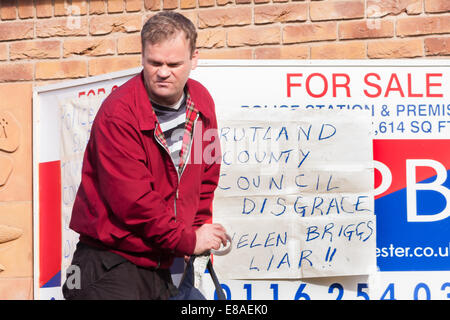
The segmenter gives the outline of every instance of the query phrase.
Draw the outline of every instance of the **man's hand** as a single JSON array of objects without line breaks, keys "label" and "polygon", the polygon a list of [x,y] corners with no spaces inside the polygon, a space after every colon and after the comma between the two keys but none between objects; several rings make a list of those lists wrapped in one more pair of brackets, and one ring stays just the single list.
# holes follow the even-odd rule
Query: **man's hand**
[{"label": "man's hand", "polygon": [[199,255],[207,251],[212,249],[217,250],[220,248],[220,245],[226,246],[227,240],[226,231],[222,225],[218,224],[205,224],[196,230],[196,239],[197,237],[196,245],[194,251],[194,255]]}]

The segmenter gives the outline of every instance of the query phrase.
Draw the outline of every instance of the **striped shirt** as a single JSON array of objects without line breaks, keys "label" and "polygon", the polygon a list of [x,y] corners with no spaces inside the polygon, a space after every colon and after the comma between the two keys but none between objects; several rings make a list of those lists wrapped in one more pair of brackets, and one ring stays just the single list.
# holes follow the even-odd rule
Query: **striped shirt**
[{"label": "striped shirt", "polygon": [[186,112],[186,95],[179,101],[179,105],[174,107],[168,107],[159,105],[153,102],[152,103],[153,108],[156,115],[162,132],[166,141],[166,144],[176,168],[178,169],[180,158],[180,152],[182,148],[183,138],[185,132]]}]

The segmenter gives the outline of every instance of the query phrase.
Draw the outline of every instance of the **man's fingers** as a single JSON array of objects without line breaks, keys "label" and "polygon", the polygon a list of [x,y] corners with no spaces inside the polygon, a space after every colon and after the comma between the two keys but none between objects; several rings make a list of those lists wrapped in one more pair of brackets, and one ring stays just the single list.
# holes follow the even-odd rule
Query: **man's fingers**
[{"label": "man's fingers", "polygon": [[221,249],[220,248],[220,246],[221,242],[219,241],[215,241],[214,246],[213,245],[212,249],[217,250]]},{"label": "man's fingers", "polygon": [[201,227],[197,230],[197,242],[195,252],[197,253],[201,251],[206,251],[212,249],[219,250],[222,244],[225,248],[227,246],[227,242],[229,238],[224,227],[220,224],[214,223],[216,224],[206,224]]},{"label": "man's fingers", "polygon": [[220,224],[212,224],[212,226],[214,230],[215,233],[221,233],[219,234],[226,233],[226,231],[224,227]]},{"label": "man's fingers", "polygon": [[221,245],[222,244],[225,248],[227,246],[227,242],[230,241],[231,241],[230,238],[226,232],[220,232],[220,233],[216,235],[217,239]]},{"label": "man's fingers", "polygon": [[226,233],[226,230],[222,227],[224,226],[219,225],[216,230],[215,236],[218,237],[219,241],[225,246],[227,245],[228,237]]},{"label": "man's fingers", "polygon": [[226,244],[227,245],[228,238],[226,233],[225,233],[220,237],[221,242],[225,248]]}]

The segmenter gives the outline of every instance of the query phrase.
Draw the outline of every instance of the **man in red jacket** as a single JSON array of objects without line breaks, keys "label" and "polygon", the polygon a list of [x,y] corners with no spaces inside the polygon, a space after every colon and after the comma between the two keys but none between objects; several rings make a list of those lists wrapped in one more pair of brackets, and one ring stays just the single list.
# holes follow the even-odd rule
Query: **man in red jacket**
[{"label": "man in red jacket", "polygon": [[211,223],[213,195],[218,183],[221,157],[214,103],[208,91],[198,82],[188,78],[191,70],[197,66],[198,52],[195,46],[197,34],[194,25],[182,15],[174,12],[162,12],[149,19],[141,31],[143,71],[115,90],[106,98],[98,112],[92,127],[91,136],[84,155],[81,183],[74,204],[70,228],[81,235],[73,258],[71,271],[79,270],[81,276],[79,286],[67,282],[62,286],[65,299],[166,299],[176,293],[169,270],[174,258],[203,253],[211,249],[219,249],[221,244],[226,245],[226,230],[220,225]]}]

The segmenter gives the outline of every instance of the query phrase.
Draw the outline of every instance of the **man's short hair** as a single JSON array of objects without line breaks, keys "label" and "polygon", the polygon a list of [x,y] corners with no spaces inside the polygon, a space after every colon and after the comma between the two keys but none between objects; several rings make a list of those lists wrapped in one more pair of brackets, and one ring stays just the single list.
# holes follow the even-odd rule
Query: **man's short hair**
[{"label": "man's short hair", "polygon": [[192,56],[195,51],[196,47],[197,32],[193,23],[187,18],[181,14],[173,11],[163,11],[156,14],[146,21],[141,31],[141,38],[142,50],[144,50],[146,44],[156,44],[169,39],[174,36],[180,31],[184,32],[189,43]]}]

